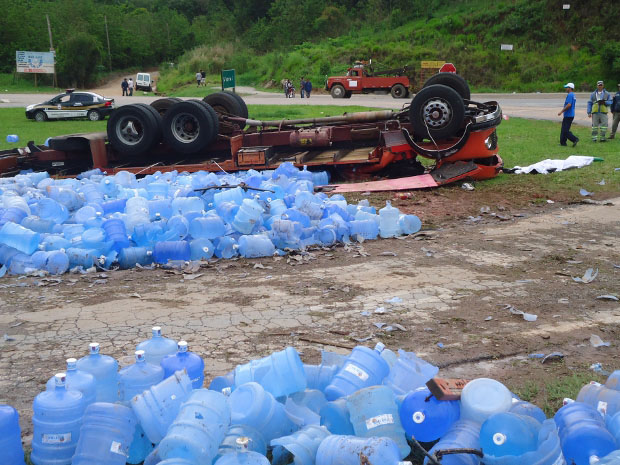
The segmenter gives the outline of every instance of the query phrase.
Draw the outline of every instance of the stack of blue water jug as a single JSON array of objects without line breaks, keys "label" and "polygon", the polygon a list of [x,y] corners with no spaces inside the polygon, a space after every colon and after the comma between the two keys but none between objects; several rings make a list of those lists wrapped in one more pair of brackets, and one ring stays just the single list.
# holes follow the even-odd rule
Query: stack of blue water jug
[{"label": "stack of blue water jug", "polygon": [[[324,351],[320,365],[305,364],[292,346],[239,366],[229,373],[212,379],[208,390],[204,388],[204,361],[199,355],[188,350],[188,343],[164,338],[160,327],[152,328],[152,337],[136,346],[135,363],[119,370],[117,360],[101,353],[99,343],[90,343],[86,357],[68,359],[66,371],[53,376],[33,403],[33,438],[30,459],[34,465],[119,465],[128,464],[163,465],[229,465],[238,464],[357,465],[361,464],[409,465],[416,447],[422,443],[432,456],[447,449],[469,449],[464,453],[445,455],[440,462],[445,465],[561,465],[620,465],[620,370],[613,373],[604,385],[593,383],[584,386],[575,401],[569,401],[549,420],[539,407],[517,398],[499,381],[481,377],[466,383],[459,400],[438,400],[425,385],[438,373],[437,367],[401,349],[396,353],[379,343],[373,348],[357,346],[346,356]],[[17,412],[9,406],[0,406],[0,444],[4,445],[3,464],[24,465]]]},{"label": "stack of blue water jug", "polygon": [[[416,233],[422,226],[416,215],[404,215],[389,203],[378,212],[365,199],[356,205],[347,203],[343,195],[314,194],[314,186],[329,183],[328,173],[300,170],[288,161],[274,170],[260,172],[253,170],[234,174],[202,172],[192,173],[160,172],[137,179],[133,173],[123,171],[109,177],[96,168],[71,179],[51,179],[46,172],[31,172],[0,180],[0,273],[23,274],[42,270],[51,274],[60,274],[77,267],[87,269],[95,266],[106,269],[115,266],[125,269],[154,263],[164,265],[172,261],[207,260],[213,257],[230,258],[237,256],[252,258],[283,254],[285,249],[300,250],[313,246],[329,246],[341,241],[358,241]],[[227,188],[221,186],[237,186],[242,184],[258,190],[239,187]]]}]

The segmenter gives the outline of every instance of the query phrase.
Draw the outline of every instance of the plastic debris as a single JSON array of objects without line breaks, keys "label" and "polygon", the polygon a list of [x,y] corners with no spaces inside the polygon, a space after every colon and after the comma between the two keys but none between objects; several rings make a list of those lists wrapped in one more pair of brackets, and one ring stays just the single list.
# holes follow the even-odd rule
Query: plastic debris
[{"label": "plastic debris", "polygon": [[402,303],[403,301],[403,299],[399,297],[394,297],[390,299],[388,299],[385,301],[386,303],[395,304]]},{"label": "plastic debris", "polygon": [[5,333],[4,336],[4,340],[8,342],[13,341],[17,340],[16,339],[12,337]]},{"label": "plastic debris", "polygon": [[482,217],[480,216],[472,217],[474,216],[468,216],[467,221],[474,223],[478,222],[482,220]]},{"label": "plastic debris", "polygon": [[542,359],[542,363],[544,364],[550,361],[555,361],[560,360],[564,358],[563,354],[559,352],[554,352],[547,355]]},{"label": "plastic debris", "polygon": [[488,316],[483,320],[486,321],[490,321],[494,318],[492,316]]},{"label": "plastic debris", "polygon": [[461,188],[467,191],[472,191],[476,188],[470,183],[463,183],[461,186]]},{"label": "plastic debris", "polygon": [[533,359],[541,359],[545,357],[545,354],[543,353],[533,353],[528,355],[528,358]]},{"label": "plastic debris", "polygon": [[597,276],[599,271],[597,267],[596,271],[595,272],[593,268],[588,268],[583,276],[584,277],[574,277],[572,278],[575,282],[587,284],[592,282]]},{"label": "plastic debris", "polygon": [[384,328],[385,331],[390,332],[395,330],[399,330],[405,332],[408,330],[403,326],[399,324],[395,323],[392,324]]},{"label": "plastic debris", "polygon": [[355,338],[354,336],[353,340],[360,343],[366,342],[373,338],[375,336],[372,334],[366,337],[360,338]]},{"label": "plastic debris", "polygon": [[366,311],[362,311],[360,314],[365,317],[370,316],[370,312]]},{"label": "plastic debris", "polygon": [[593,193],[588,191],[585,189],[581,188],[579,192],[581,196],[592,196],[593,194]]},{"label": "plastic debris", "polygon": [[605,300],[614,301],[618,301],[620,300],[617,296],[613,295],[600,295],[595,298],[598,300]]},{"label": "plastic debris", "polygon": [[590,341],[591,345],[595,348],[604,347],[608,347],[612,344],[609,342],[604,342],[600,337],[600,336],[592,334],[590,338]]},{"label": "plastic debris", "polygon": [[504,307],[505,310],[509,310],[511,314],[515,315],[519,315],[523,317],[524,320],[529,322],[533,322],[537,320],[537,315],[524,312],[513,307],[512,305],[506,304]]},{"label": "plastic debris", "polygon": [[480,213],[485,214],[487,214],[491,212],[491,210],[489,206],[484,206],[480,208]]},{"label": "plastic debris", "polygon": [[440,342],[438,344],[437,342],[437,346],[441,349],[444,348],[444,344]]},{"label": "plastic debris", "polygon": [[382,329],[386,324],[387,323],[380,322],[376,322],[372,324],[378,328],[378,329]]},{"label": "plastic debris", "polygon": [[0,278],[4,277],[6,274],[8,270],[6,266],[4,265],[3,264],[1,268],[0,266]]},{"label": "plastic debris", "polygon": [[384,314],[386,313],[386,309],[383,307],[379,307],[374,310],[375,315],[376,314]]},{"label": "plastic debris", "polygon": [[600,185],[606,185],[605,179],[603,179],[597,184]]},{"label": "plastic debris", "polygon": [[590,366],[590,368],[591,370],[604,376],[607,376],[611,374],[609,371],[603,369],[602,364],[600,363],[595,363]]}]

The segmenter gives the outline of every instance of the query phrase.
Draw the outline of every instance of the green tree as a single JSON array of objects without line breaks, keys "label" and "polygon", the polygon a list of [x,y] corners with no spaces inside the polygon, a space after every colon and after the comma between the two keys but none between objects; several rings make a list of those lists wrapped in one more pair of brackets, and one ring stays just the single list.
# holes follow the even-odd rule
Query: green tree
[{"label": "green tree", "polygon": [[95,37],[85,32],[80,32],[68,38],[58,49],[58,66],[61,79],[65,82],[69,83],[73,86],[86,87],[96,68],[99,62],[101,54],[101,45]]}]

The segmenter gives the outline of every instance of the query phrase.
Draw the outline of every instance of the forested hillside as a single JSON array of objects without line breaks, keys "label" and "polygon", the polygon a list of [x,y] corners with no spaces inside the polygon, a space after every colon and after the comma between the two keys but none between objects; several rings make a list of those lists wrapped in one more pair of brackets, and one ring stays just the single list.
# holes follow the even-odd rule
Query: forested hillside
[{"label": "forested hillside", "polygon": [[[513,90],[548,90],[563,81],[572,80],[580,87],[589,88],[596,79],[620,80],[620,2],[580,1],[564,11],[563,4],[570,0],[511,0],[490,2],[477,0],[114,0],[0,0],[3,14],[0,18],[0,72],[14,71],[16,50],[47,51],[49,47],[46,13],[50,19],[61,84],[87,85],[97,73],[109,70],[154,66],[172,62],[178,65],[164,74],[161,85],[168,88],[191,81],[196,70],[202,68],[216,74],[222,68],[235,67],[242,83],[258,85],[287,76],[295,79],[304,74],[322,82],[324,75],[343,71],[353,60],[372,58],[379,68],[411,64],[419,68],[421,60],[444,60],[454,62],[461,73],[477,88]],[[514,45],[513,52],[500,51],[501,43]]]}]

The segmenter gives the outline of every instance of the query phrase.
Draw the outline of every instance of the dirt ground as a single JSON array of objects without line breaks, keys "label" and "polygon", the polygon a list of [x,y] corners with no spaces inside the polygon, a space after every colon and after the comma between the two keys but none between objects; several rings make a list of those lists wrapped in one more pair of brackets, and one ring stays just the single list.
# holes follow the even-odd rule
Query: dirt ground
[{"label": "dirt ground", "polygon": [[[550,379],[588,370],[592,363],[601,362],[606,370],[619,369],[620,303],[597,299],[597,295],[620,294],[620,197],[602,204],[532,201],[531,197],[502,201],[474,192],[452,189],[416,193],[414,198],[395,202],[403,210],[416,212],[424,219],[425,229],[415,236],[319,249],[288,257],[204,262],[198,270],[142,269],[44,278],[8,277],[0,279],[0,351],[0,402],[18,407],[25,443],[29,443],[32,400],[53,374],[63,370],[66,358],[86,355],[89,342],[101,342],[102,351],[129,365],[136,344],[150,336],[151,325],[161,325],[166,336],[184,340],[206,360],[206,382],[239,364],[291,345],[300,351],[305,362],[316,363],[323,349],[344,353],[360,342],[371,347],[380,340],[392,349],[405,348],[441,367],[440,374],[449,377],[493,377],[516,389],[528,382],[541,386]],[[527,354],[562,352],[565,360],[543,364]],[[588,285],[573,282],[589,268],[599,269],[598,277]],[[509,312],[507,305],[539,317],[533,323]],[[589,341],[592,333],[611,343],[610,347],[593,348]],[[378,328],[382,323],[403,328],[392,331]],[[372,196],[370,202],[378,206],[381,198]],[[401,303],[387,303],[396,296]]]}]

